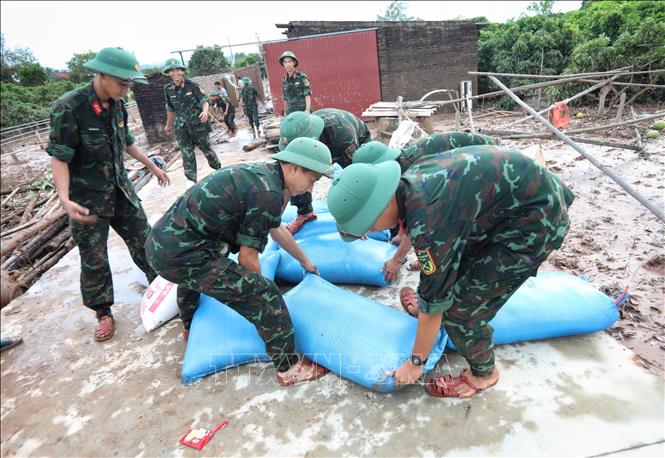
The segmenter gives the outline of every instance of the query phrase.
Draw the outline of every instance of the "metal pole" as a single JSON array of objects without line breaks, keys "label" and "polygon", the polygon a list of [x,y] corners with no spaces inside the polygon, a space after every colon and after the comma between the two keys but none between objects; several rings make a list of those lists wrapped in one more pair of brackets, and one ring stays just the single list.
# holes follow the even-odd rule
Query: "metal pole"
[{"label": "metal pole", "polygon": [[578,152],[611,178],[632,196],[648,209],[665,224],[665,214],[652,203],[635,190],[627,183],[610,169],[603,165],[581,147],[560,131],[523,101],[493,75],[488,77],[503,90],[516,102],[523,108],[547,127],[551,132]]},{"label": "metal pole", "polygon": [[185,66],[185,62],[184,60],[183,53],[181,52],[179,52],[181,59],[182,65]]}]

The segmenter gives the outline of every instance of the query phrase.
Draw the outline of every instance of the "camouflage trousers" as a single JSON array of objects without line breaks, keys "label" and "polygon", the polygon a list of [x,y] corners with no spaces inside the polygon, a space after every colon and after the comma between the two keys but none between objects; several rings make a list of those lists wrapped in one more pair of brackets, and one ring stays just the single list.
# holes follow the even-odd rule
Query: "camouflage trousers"
[{"label": "camouflage trousers", "polygon": [[455,132],[441,133],[437,132],[416,142],[416,143],[403,148],[403,155],[407,157],[413,157],[414,159],[466,146],[479,145],[500,145],[500,140],[495,137],[467,132]]},{"label": "camouflage trousers", "polygon": [[459,352],[468,362],[473,374],[477,376],[486,376],[492,373],[494,369],[493,330],[489,323],[500,309],[528,278],[536,275],[538,268],[553,250],[559,248],[562,239],[551,236],[545,231],[533,231],[528,241],[520,231],[506,230],[494,236],[493,240],[476,249],[470,255],[464,254],[461,260],[457,278],[451,293],[454,300],[453,305],[443,312],[443,326]]},{"label": "camouflage trousers", "polygon": [[245,106],[245,115],[246,113],[251,129],[254,125],[258,129],[260,124],[259,122],[259,118],[258,105],[255,104],[250,106]]},{"label": "camouflage trousers", "polygon": [[198,307],[200,294],[204,293],[227,305],[255,325],[259,334],[266,344],[266,349],[278,371],[285,371],[298,361],[298,357],[295,351],[295,340],[292,322],[287,307],[275,283],[256,273],[248,270],[236,263],[221,255],[211,258],[209,252],[202,254],[203,263],[194,267],[179,266],[176,260],[170,259],[164,253],[153,248],[156,244],[149,240],[145,247],[150,262],[162,277],[178,285],[177,294],[177,301],[184,328],[189,329],[195,312]]},{"label": "camouflage trousers", "polygon": [[206,124],[200,124],[193,126],[189,126],[185,125],[176,130],[177,140],[182,153],[183,166],[185,175],[188,180],[197,182],[197,168],[195,152],[195,147],[198,146],[204,154],[210,167],[214,169],[221,169],[221,164],[216,154],[211,147],[208,136],[210,127]]},{"label": "camouflage trousers", "polygon": [[142,208],[135,208],[120,190],[116,191],[115,216],[110,217],[98,216],[96,222],[89,224],[81,224],[70,221],[72,237],[79,250],[81,262],[80,287],[83,303],[87,307],[95,311],[98,318],[104,315],[111,315],[110,307],[114,302],[112,275],[109,263],[107,246],[109,227],[113,228],[126,244],[134,262],[145,274],[150,283],[157,275],[147,262],[144,245],[150,229],[146,216]]},{"label": "camouflage trousers", "polygon": [[298,111],[305,111],[306,109],[306,102],[303,97],[303,99],[289,99],[288,101],[287,108],[285,111],[284,116],[288,116],[291,113]]},{"label": "camouflage trousers", "polygon": [[226,116],[224,116],[224,121],[229,130],[230,130],[235,133],[237,129],[234,121],[235,117],[235,106],[231,105],[228,110]]}]

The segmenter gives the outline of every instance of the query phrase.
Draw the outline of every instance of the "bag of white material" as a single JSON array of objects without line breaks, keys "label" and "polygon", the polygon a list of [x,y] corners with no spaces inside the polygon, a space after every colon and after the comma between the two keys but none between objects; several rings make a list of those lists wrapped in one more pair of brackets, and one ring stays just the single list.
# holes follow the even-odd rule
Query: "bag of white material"
[{"label": "bag of white material", "polygon": [[407,119],[400,122],[396,130],[392,133],[391,138],[389,143],[389,147],[398,150],[402,148],[412,139],[414,131],[417,125],[416,123],[412,121]]},{"label": "bag of white material", "polygon": [[157,276],[145,291],[140,308],[140,315],[146,332],[150,332],[171,319],[178,315],[179,311],[177,304],[177,285],[159,276]]}]

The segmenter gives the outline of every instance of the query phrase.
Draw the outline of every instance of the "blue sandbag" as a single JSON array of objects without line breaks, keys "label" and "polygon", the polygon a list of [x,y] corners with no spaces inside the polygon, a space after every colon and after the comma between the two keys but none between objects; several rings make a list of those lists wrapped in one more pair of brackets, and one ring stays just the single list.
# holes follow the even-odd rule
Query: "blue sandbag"
[{"label": "blue sandbag", "polygon": [[[591,333],[603,330],[612,325],[619,317],[618,306],[607,296],[598,290],[589,282],[579,277],[564,272],[539,272],[536,277],[531,277],[520,287],[500,310],[490,324],[494,330],[493,339],[496,345]],[[449,348],[456,349],[450,339],[448,343]]]},{"label": "blue sandbag", "polygon": [[[389,375],[410,356],[416,334],[417,320],[403,313],[331,284],[317,276],[309,274],[300,284],[284,295],[294,328],[296,344],[296,351],[325,366],[332,371],[370,389],[382,392],[390,392],[396,389],[393,378]],[[184,384],[190,383],[206,375],[237,365],[254,361],[268,361],[264,343],[253,325],[234,311],[212,298],[202,294],[200,305],[195,313],[182,371]],[[445,332],[440,332],[424,370],[429,371],[435,366],[445,349],[447,338]]]},{"label": "blue sandbag", "polygon": [[[302,282],[284,295],[294,327],[297,351],[343,377],[375,391],[388,392],[396,390],[391,374],[411,356],[416,334],[417,320],[406,314],[334,285],[315,275],[309,273]],[[436,364],[445,350],[447,335],[440,331],[424,370],[429,372]]]},{"label": "blue sandbag", "polygon": [[[370,239],[366,240],[359,240],[349,243],[342,240],[338,232],[316,235],[298,241],[300,247],[308,257],[317,267],[322,277],[328,281],[337,284],[341,283],[383,286],[388,284],[384,279],[384,274],[381,270],[385,262],[394,255],[397,249],[394,245]],[[299,262],[285,251],[280,249],[280,260],[275,277],[279,279],[298,284],[304,277],[305,273]]]},{"label": "blue sandbag", "polygon": [[[237,312],[209,296],[202,294],[190,327],[190,333],[185,353],[182,370],[183,383],[188,384],[214,372],[245,363],[255,361],[269,361],[270,359],[265,350],[265,344],[258,333],[255,326]],[[260,256],[262,275],[270,280],[274,279],[275,270],[279,260],[279,253],[274,251]],[[236,254],[228,257],[238,259]]]}]

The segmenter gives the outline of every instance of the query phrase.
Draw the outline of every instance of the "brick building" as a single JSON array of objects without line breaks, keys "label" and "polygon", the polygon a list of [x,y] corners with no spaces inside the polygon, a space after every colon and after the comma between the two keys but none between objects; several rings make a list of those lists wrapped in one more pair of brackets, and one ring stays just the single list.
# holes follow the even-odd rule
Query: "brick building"
[{"label": "brick building", "polygon": [[474,95],[477,88],[477,76],[467,74],[467,71],[476,71],[478,59],[477,43],[480,24],[466,21],[292,21],[287,24],[276,24],[277,27],[287,29],[283,32],[289,39],[300,37],[362,29],[376,28],[381,94],[381,99],[385,101],[394,101],[400,94],[406,100],[417,100],[429,91],[436,89],[459,89],[461,80],[472,80]]}]

